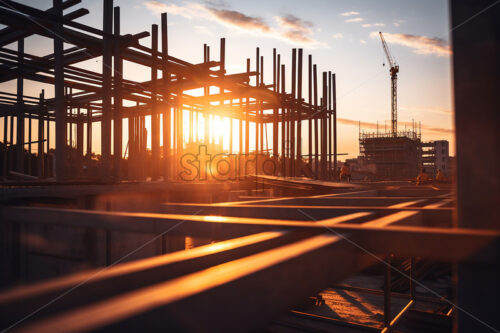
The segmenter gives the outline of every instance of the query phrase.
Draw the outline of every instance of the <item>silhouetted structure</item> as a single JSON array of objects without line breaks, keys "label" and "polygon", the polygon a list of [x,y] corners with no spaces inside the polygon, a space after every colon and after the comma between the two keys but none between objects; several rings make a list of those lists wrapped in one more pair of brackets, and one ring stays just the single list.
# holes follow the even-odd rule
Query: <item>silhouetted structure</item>
[{"label": "silhouetted structure", "polygon": [[[218,61],[212,60],[210,46],[203,45],[204,62],[195,64],[171,56],[168,48],[167,15],[162,13],[160,26],[153,24],[150,32],[123,35],[120,31],[120,7],[113,7],[113,0],[104,0],[103,28],[99,29],[73,21],[87,14],[88,10],[81,8],[67,14],[63,13],[81,1],[75,0],[54,0],[53,7],[44,11],[12,1],[3,1],[0,5],[0,23],[7,25],[0,33],[0,83],[17,79],[17,94],[0,93],[0,107],[4,130],[3,142],[9,146],[3,153],[5,164],[3,176],[10,179],[13,172],[39,178],[54,176],[59,181],[89,177],[82,169],[83,162],[92,157],[92,142],[96,137],[96,124],[100,124],[101,153],[98,177],[103,182],[163,177],[167,180],[176,178],[179,158],[183,153],[186,136],[182,118],[189,117],[189,142],[193,141],[193,128],[203,119],[205,126],[204,137],[197,140],[206,144],[210,142],[211,118],[216,116],[238,119],[239,153],[250,154],[250,123],[254,123],[255,153],[270,152],[281,163],[280,174],[286,176],[311,175],[312,161],[316,161],[315,178],[330,179],[336,166],[336,122],[335,74],[323,71],[319,88],[317,67],[308,56],[308,101],[303,100],[303,49],[292,49],[291,77],[286,75],[286,68],[274,48],[272,61],[273,83],[264,83],[264,58],[257,47],[254,70],[247,58],[247,72],[227,75],[225,67],[225,39],[221,38]],[[33,34],[49,38],[53,41],[53,53],[43,56],[30,54],[24,51],[24,40]],[[124,62],[139,64],[150,69],[152,79],[142,82],[126,79],[123,74]],[[43,90],[38,98],[24,95],[24,80],[48,83],[54,87],[54,98],[45,98]],[[25,149],[31,154],[33,144],[37,145],[38,169],[34,175],[22,157]],[[102,70],[98,72],[78,67],[77,63],[102,56]],[[303,154],[301,144],[304,139],[302,126],[308,124],[309,155]],[[55,171],[50,168],[46,153],[55,141]],[[149,135],[151,142],[151,166],[144,167],[147,150],[146,142]],[[267,147],[267,125],[272,126],[272,147]],[[185,92],[194,89],[203,89],[203,96],[192,96]],[[140,39],[151,35],[151,45],[147,47],[140,44]],[[145,131],[146,117],[151,117],[151,134]],[[32,139],[32,126],[39,128],[37,140]],[[4,46],[17,41],[17,51]],[[76,155],[72,158],[67,157],[71,148],[76,148]],[[217,87],[219,92],[211,95],[209,87]],[[291,92],[286,92],[287,80],[291,80]],[[128,131],[128,142],[123,143],[124,131]],[[25,142],[23,133],[28,133],[29,141]],[[308,163],[303,162],[302,156],[308,156]],[[63,43],[71,45],[64,50]],[[230,121],[232,134],[234,121]],[[55,125],[55,137],[51,132]]]}]

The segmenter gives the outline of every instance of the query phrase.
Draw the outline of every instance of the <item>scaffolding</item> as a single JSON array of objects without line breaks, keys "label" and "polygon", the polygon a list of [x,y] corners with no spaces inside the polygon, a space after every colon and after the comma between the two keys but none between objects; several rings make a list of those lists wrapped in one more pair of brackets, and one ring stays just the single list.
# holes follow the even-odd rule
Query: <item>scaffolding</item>
[{"label": "scaffolding", "polygon": [[421,162],[421,135],[414,131],[400,131],[395,135],[392,133],[366,133],[360,132],[359,140],[360,146],[360,155],[363,156],[368,164],[374,164],[376,167],[375,177],[379,179],[407,179],[415,177],[418,173]]}]

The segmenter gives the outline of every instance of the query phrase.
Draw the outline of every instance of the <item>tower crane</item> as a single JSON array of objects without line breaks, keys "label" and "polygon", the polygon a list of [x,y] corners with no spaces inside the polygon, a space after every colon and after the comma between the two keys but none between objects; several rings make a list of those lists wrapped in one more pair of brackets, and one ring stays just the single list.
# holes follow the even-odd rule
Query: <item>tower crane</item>
[{"label": "tower crane", "polygon": [[386,42],[381,31],[379,33],[382,43],[383,48],[388,62],[390,66],[391,88],[391,131],[393,136],[397,136],[397,74],[399,71],[399,65],[396,64],[389,50]]}]

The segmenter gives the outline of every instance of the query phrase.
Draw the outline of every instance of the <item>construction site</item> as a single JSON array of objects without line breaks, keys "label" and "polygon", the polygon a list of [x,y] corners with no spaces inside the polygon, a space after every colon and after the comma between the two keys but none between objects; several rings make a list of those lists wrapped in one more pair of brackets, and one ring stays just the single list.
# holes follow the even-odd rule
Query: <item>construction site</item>
[{"label": "construction site", "polygon": [[[44,10],[17,1],[0,0],[0,177],[0,332],[170,331],[175,332],[499,332],[500,223],[493,209],[500,203],[499,161],[497,152],[498,79],[490,68],[497,68],[500,55],[498,7],[486,1],[452,0],[450,10],[452,43],[456,159],[451,160],[448,140],[424,141],[416,125],[409,130],[398,130],[397,81],[398,68],[380,31],[379,35],[391,77],[391,131],[359,132],[359,160],[370,166],[369,176],[344,180],[346,163],[339,161],[338,143],[345,139],[337,133],[337,87],[343,84],[334,71],[335,63],[324,69],[315,60],[314,49],[291,48],[286,56],[274,49],[255,48],[255,53],[241,60],[247,71],[230,72],[225,37],[215,45],[198,45],[204,61],[198,63],[172,56],[167,12],[162,12],[148,30],[130,34],[121,16],[133,8],[116,6],[113,0],[98,1],[102,15],[89,10],[81,0],[52,0]],[[28,52],[32,38],[41,38],[47,51]],[[78,22],[80,18],[95,15],[103,20],[99,27]],[[137,80],[130,63],[148,73],[148,80]],[[475,167],[478,159],[490,161],[483,169]],[[425,168],[430,179],[418,178]],[[33,96],[32,83],[38,84],[37,96]],[[480,107],[481,117],[469,111]],[[444,182],[436,174],[451,175]],[[485,55],[478,64],[477,54]]]}]

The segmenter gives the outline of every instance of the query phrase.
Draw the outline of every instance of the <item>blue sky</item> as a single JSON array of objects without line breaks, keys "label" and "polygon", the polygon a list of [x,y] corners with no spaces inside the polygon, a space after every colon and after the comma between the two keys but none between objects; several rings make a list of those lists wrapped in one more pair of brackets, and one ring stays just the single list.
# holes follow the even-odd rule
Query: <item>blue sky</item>
[{"label": "blue sky", "polygon": [[[226,63],[229,72],[244,71],[246,58],[252,58],[252,69],[255,65],[255,47],[260,47],[265,59],[266,82],[272,83],[272,50],[275,46],[288,68],[291,63],[291,48],[303,47],[307,60],[307,54],[312,54],[319,71],[334,71],[337,77],[339,152],[349,153],[349,157],[358,156],[358,127],[355,123],[360,120],[365,131],[373,131],[374,124],[378,121],[382,131],[386,120],[389,127],[390,113],[390,85],[389,68],[381,66],[385,60],[381,43],[376,32],[381,31],[385,34],[390,50],[400,66],[398,86],[399,121],[411,123],[412,119],[422,123],[423,140],[446,139],[451,141],[452,154],[454,142],[452,133],[450,53],[448,43],[449,18],[447,1],[442,0],[396,1],[385,0],[317,1],[244,1],[240,0],[182,1],[161,1],[115,0],[115,5],[121,7],[122,23],[122,33],[136,33],[151,29],[151,23],[160,24],[160,12],[167,11],[169,24],[169,50],[172,55],[193,62],[201,62],[203,58],[203,42],[211,46],[213,59],[218,59],[219,37],[226,37]],[[102,2],[98,0],[84,0],[82,7],[90,9],[90,14],[77,21],[97,27],[102,27]],[[36,54],[51,52],[51,44],[39,39],[31,39],[31,43],[26,46],[27,51],[37,50]],[[138,69],[131,71],[135,78],[149,79],[149,72]],[[21,1],[42,8],[48,8],[52,1]],[[149,46],[149,39],[145,38],[142,43]],[[37,94],[38,87],[33,87],[33,95]],[[404,129],[404,123],[400,123],[399,128]]]}]

